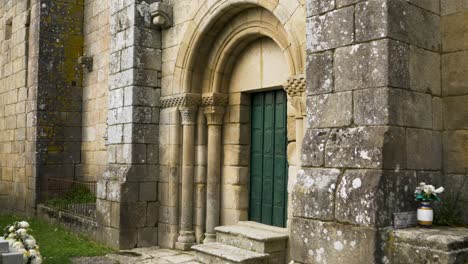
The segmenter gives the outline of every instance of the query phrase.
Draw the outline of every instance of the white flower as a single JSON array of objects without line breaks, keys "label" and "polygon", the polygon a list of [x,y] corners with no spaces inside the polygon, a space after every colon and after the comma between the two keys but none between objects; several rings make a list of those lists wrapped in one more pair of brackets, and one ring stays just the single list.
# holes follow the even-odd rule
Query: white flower
[{"label": "white flower", "polygon": [[16,234],[14,233],[10,233],[8,237],[9,238],[16,238]]},{"label": "white flower", "polygon": [[29,254],[31,257],[39,255],[38,254],[38,252],[36,250],[32,249],[30,251],[29,249]]},{"label": "white flower", "polygon": [[18,249],[24,249],[24,246],[22,242],[16,241],[18,242],[14,242],[12,246],[13,248]]},{"label": "white flower", "polygon": [[36,247],[36,241],[35,239],[31,237],[31,238],[25,240],[25,244],[27,248],[32,248]]},{"label": "white flower", "polygon": [[15,239],[9,238],[5,240],[9,241],[7,242],[9,243],[9,247],[12,247],[13,245],[16,241]]},{"label": "white flower", "polygon": [[430,195],[430,194],[434,193],[435,189],[435,187],[431,185],[425,185],[423,189],[423,190],[426,195]]},{"label": "white flower", "polygon": [[20,228],[29,228],[30,227],[29,223],[25,221],[20,221],[22,222],[18,222],[20,223],[18,224]]},{"label": "white flower", "polygon": [[420,187],[424,187],[426,185],[425,182],[421,182],[420,185]]},{"label": "white flower", "polygon": [[23,236],[27,234],[27,230],[23,228],[21,228],[17,230],[16,233],[21,236]]},{"label": "white flower", "polygon": [[14,226],[10,226],[10,228],[8,230],[10,233],[14,231],[15,230]]},{"label": "white flower", "polygon": [[42,258],[40,256],[36,256],[36,257],[32,259],[31,264],[41,264],[42,262]]},{"label": "white flower", "polygon": [[434,193],[439,194],[443,192],[444,191],[444,187],[440,187],[436,189],[435,188]]}]

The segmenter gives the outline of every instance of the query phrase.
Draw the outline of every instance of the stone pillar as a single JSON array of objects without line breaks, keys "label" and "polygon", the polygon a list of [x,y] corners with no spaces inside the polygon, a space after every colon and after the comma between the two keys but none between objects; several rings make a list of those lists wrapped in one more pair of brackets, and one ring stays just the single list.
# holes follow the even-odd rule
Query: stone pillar
[{"label": "stone pillar", "polygon": [[414,189],[421,180],[437,185],[441,178],[441,133],[437,129],[436,122],[438,114],[432,102],[440,97],[440,63],[438,54],[440,47],[440,19],[437,13],[438,1],[412,2],[397,0],[340,1],[308,0],[307,5],[307,105],[307,128],[302,145],[301,166],[292,194],[291,247],[291,259],[301,263],[395,263],[385,255],[385,241],[393,220],[393,213],[414,211],[416,207],[413,195]]},{"label": "stone pillar", "polygon": [[296,128],[295,126],[296,134],[296,152],[298,158],[301,152],[301,148],[303,139],[304,129],[304,117],[306,112],[305,109],[305,94],[304,94],[306,86],[306,80],[304,75],[297,75],[288,79],[284,85],[284,89],[287,93],[291,100],[292,105],[295,109],[295,122]]},{"label": "stone pillar", "polygon": [[207,154],[207,131],[205,115],[203,111],[198,111],[198,115],[196,139],[196,149],[195,182],[195,197],[194,201],[195,215],[194,217],[195,233],[197,243],[201,243],[204,235],[206,214],[206,176]]},{"label": "stone pillar", "polygon": [[207,167],[207,204],[206,209],[207,213],[206,222],[206,230],[204,243],[215,242],[216,240],[216,236],[214,228],[219,225],[220,217],[220,187],[222,147],[221,143],[222,131],[222,124],[224,113],[224,107],[210,106],[205,108],[205,112],[208,128],[208,147],[207,158],[208,162]]},{"label": "stone pillar", "polygon": [[[110,1],[110,35],[111,33],[107,130],[108,166],[104,174],[97,183],[97,221],[99,225],[98,239],[113,247],[123,249],[138,247],[154,246],[158,244],[158,218],[159,204],[158,199],[159,163],[158,158],[160,98],[161,60],[161,39],[161,32],[152,26],[150,16],[149,3],[138,0],[126,0],[124,1]],[[146,41],[151,38],[155,41]]]},{"label": "stone pillar", "polygon": [[182,199],[180,221],[180,230],[178,239],[176,243],[176,248],[180,250],[189,250],[195,243],[195,237],[193,229],[193,204],[194,176],[194,162],[195,132],[195,128],[197,113],[197,107],[180,107],[180,111],[182,119],[183,132],[182,157],[182,190],[181,195]]}]

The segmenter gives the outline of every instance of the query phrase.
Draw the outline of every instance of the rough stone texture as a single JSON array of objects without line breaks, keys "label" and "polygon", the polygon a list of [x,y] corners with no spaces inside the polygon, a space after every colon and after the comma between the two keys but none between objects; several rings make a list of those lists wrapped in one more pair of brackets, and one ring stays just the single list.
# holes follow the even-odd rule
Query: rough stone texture
[{"label": "rough stone texture", "polygon": [[294,218],[291,224],[290,239],[291,257],[296,261],[303,263],[360,263],[365,264],[376,263],[381,258],[378,253],[378,249],[375,244],[378,234],[376,229],[358,227],[330,222],[324,222],[308,219]]},{"label": "rough stone texture", "polygon": [[324,160],[325,146],[328,140],[330,132],[330,129],[308,129],[305,134],[303,144],[302,146],[301,161],[302,166],[307,167],[319,167],[324,165]]},{"label": "rough stone texture", "polygon": [[406,133],[407,151],[407,164],[409,169],[428,170],[440,170],[442,163],[442,142],[441,133],[427,130],[415,129],[407,129]]},{"label": "rough stone texture", "polygon": [[411,46],[410,51],[410,86],[411,90],[434,95],[441,95],[441,79],[440,66],[441,68],[440,56],[439,54],[421,49]]},{"label": "rough stone texture", "polygon": [[[405,88],[409,87],[409,49],[407,45],[396,41],[383,39],[376,41],[339,48],[336,50],[334,59],[335,87],[335,91],[344,91],[391,85],[390,86]],[[393,65],[389,69],[387,65]]]},{"label": "rough stone texture", "polygon": [[308,19],[307,28],[308,48],[307,46],[308,51],[313,52],[325,50],[353,43],[354,36],[353,25],[352,23],[354,7],[348,7],[326,13],[325,15],[315,16]]},{"label": "rough stone texture", "polygon": [[311,95],[327,93],[331,93],[334,85],[333,68],[333,54],[330,52],[326,52],[317,54],[309,55],[307,59],[307,90],[307,94]]},{"label": "rough stone texture", "polygon": [[197,260],[201,262],[206,264],[225,263],[227,264],[236,263],[255,264],[268,263],[268,255],[238,248],[236,247],[226,245],[219,243],[207,243],[209,244],[197,245],[191,248],[197,251]]},{"label": "rough stone texture", "polygon": [[352,92],[342,92],[344,93],[327,94],[312,96],[307,98],[307,112],[311,114],[308,115],[308,127],[314,128],[335,127],[340,127],[350,125],[352,121]]},{"label": "rough stone texture", "polygon": [[468,26],[466,22],[468,21],[468,10],[465,5],[465,9],[461,12],[441,17],[441,27],[442,49],[445,52],[451,52],[463,50],[468,50],[468,35],[466,32]]},{"label": "rough stone texture", "polygon": [[468,61],[468,51],[461,51],[459,52],[450,53],[442,55],[442,91],[443,95],[447,96],[458,95],[463,95],[468,94],[468,65],[464,62]]},{"label": "rough stone texture", "polygon": [[[392,225],[392,214],[400,211],[404,212],[413,210],[416,204],[413,200],[414,192],[413,187],[417,185],[416,173],[409,171],[402,171],[398,172],[390,171],[368,170],[347,170],[344,174],[337,188],[336,195],[336,207],[335,211],[336,219],[343,222],[364,226],[385,227]],[[385,193],[385,197],[378,194]]]},{"label": "rough stone texture", "polygon": [[400,128],[388,127],[355,127],[357,128],[333,129],[330,133],[329,139],[325,147],[325,164],[327,167],[346,168],[404,168],[406,165],[405,159],[406,155],[404,151],[405,141],[404,130]]},{"label": "rough stone texture", "polygon": [[468,233],[466,228],[458,228],[438,227],[433,229],[413,228],[398,230],[393,231],[390,236],[390,242],[388,247],[389,255],[389,259],[391,263],[440,263],[461,264],[465,263],[468,256],[468,249],[466,246],[466,241],[468,237]]},{"label": "rough stone texture", "polygon": [[308,169],[304,169],[299,171],[292,196],[292,203],[293,215],[297,217],[320,219],[321,220],[333,220],[335,208],[334,206],[335,192],[338,182],[338,178],[341,174],[340,170],[336,169],[314,169],[310,168]]},{"label": "rough stone texture", "polygon": [[444,171],[448,173],[466,173],[468,161],[468,152],[467,154],[468,146],[468,131],[463,130],[459,131],[447,131],[443,133],[443,144],[444,148],[443,157]]},{"label": "rough stone texture", "polygon": [[335,5],[335,0],[311,0],[313,1],[308,1],[306,6],[307,8],[307,17],[308,17],[326,12],[331,10],[334,9]]}]

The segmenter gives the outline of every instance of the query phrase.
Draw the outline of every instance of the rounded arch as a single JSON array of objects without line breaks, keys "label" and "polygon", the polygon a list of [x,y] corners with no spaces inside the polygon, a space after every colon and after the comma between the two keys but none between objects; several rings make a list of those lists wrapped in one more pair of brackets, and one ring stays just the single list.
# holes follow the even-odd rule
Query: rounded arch
[{"label": "rounded arch", "polygon": [[[226,87],[226,74],[232,67],[235,56],[246,46],[256,39],[264,37],[271,38],[283,51],[287,60],[291,75],[302,74],[305,60],[302,50],[302,40],[297,37],[300,33],[293,31],[303,29],[303,25],[294,26],[290,24],[298,20],[290,18],[297,12],[289,12],[276,1],[266,0],[222,0],[207,8],[205,2],[189,25],[178,53],[174,80],[184,93],[221,92],[219,87]],[[274,14],[279,13],[283,13],[282,17]],[[297,8],[304,8],[299,4]],[[302,35],[305,39],[305,31]]]}]

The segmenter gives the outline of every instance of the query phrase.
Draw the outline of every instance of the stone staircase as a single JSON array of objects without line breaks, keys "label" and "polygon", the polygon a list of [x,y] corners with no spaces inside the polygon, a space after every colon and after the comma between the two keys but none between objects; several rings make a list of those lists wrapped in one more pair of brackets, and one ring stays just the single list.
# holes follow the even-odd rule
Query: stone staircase
[{"label": "stone staircase", "polygon": [[251,264],[285,264],[286,258],[288,234],[286,229],[264,225],[254,222],[240,222],[236,225],[230,226],[222,226],[215,229],[217,236],[217,243],[210,243],[193,246],[192,249],[196,251],[197,260],[206,264],[230,264],[234,263]]}]

